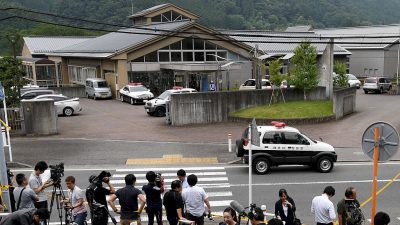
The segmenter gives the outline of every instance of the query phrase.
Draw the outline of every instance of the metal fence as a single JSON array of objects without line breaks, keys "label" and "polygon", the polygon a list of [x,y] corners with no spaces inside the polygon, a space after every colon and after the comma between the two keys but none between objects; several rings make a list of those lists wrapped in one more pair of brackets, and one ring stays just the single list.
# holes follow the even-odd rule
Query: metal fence
[{"label": "metal fence", "polygon": [[[21,108],[7,108],[7,111],[8,123],[11,128],[11,133],[15,133],[22,134],[25,132],[25,128],[24,124],[23,113]],[[5,123],[5,117],[4,110],[2,107],[0,110],[0,117]]]}]

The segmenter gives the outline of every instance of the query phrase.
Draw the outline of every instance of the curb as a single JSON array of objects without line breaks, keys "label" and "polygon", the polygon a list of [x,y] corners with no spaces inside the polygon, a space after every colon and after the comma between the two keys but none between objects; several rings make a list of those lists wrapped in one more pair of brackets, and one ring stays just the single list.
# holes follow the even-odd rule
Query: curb
[{"label": "curb", "polygon": [[[277,118],[273,119],[263,118],[255,118],[257,121],[257,125],[270,125],[272,121],[278,121],[283,122],[288,125],[298,125],[315,124],[333,121],[336,120],[336,116],[332,114],[332,116],[321,117],[313,118],[301,118],[291,119]],[[228,121],[233,122],[247,123],[251,123],[253,119],[254,118],[245,118],[233,116],[228,116]]]}]

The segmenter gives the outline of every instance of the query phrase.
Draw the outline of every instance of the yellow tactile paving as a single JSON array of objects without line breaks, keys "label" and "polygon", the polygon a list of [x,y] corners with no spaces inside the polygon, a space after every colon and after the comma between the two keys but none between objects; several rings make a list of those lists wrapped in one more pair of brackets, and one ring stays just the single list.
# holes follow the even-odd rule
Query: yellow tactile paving
[{"label": "yellow tactile paving", "polygon": [[174,155],[165,155],[164,154],[162,158],[143,158],[127,159],[126,164],[127,165],[142,165],[163,164],[194,164],[192,163],[201,164],[205,164],[218,163],[218,161],[217,157],[193,157],[185,158],[181,155],[180,154],[176,154]]}]

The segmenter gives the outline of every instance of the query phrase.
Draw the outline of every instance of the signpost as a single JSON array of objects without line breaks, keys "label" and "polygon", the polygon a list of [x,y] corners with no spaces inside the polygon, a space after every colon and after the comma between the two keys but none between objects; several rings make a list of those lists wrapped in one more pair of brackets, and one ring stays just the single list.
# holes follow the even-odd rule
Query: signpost
[{"label": "signpost", "polygon": [[0,121],[3,123],[4,129],[2,129],[3,147],[8,147],[9,153],[10,162],[13,162],[12,152],[10,138],[9,126],[8,121],[8,117],[6,104],[4,86],[3,88],[1,81],[0,84],[0,101],[3,101],[4,119],[6,121]]},{"label": "signpost", "polygon": [[385,122],[378,122],[370,125],[365,131],[362,137],[362,148],[365,154],[373,160],[373,175],[372,196],[371,225],[374,225],[374,216],[376,212],[376,195],[377,185],[378,165],[378,161],[386,161],[390,159],[397,152],[399,143],[399,135],[395,128],[389,124]]},{"label": "signpost", "polygon": [[249,206],[253,203],[252,200],[252,145],[260,146],[260,139],[256,123],[256,121],[253,117],[252,123],[249,126],[249,160],[248,158],[249,164]]}]

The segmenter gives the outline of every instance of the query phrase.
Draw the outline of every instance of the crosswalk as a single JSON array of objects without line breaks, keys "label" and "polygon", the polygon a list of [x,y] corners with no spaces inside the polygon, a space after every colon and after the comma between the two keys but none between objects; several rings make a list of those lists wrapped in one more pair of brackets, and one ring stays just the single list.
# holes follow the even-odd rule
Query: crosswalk
[{"label": "crosswalk", "polygon": [[[213,166],[209,167],[179,167],[149,168],[117,169],[110,179],[111,184],[117,189],[119,189],[125,186],[124,178],[127,174],[131,173],[135,175],[137,179],[135,187],[139,189],[148,182],[145,177],[147,171],[160,172],[164,178],[164,181],[166,190],[170,189],[170,185],[172,181],[177,180],[176,172],[180,169],[184,169],[187,175],[194,174],[198,177],[198,182],[196,186],[202,187],[206,191],[212,210],[212,214],[216,217],[222,216],[224,209],[230,205],[230,203],[233,199],[233,195],[227,174],[223,166]],[[148,221],[147,215],[144,212],[141,216],[141,220],[144,222]],[[119,207],[117,199],[116,203],[116,207]],[[119,216],[116,216],[117,221],[119,221]],[[221,217],[220,221],[222,221]]]}]

